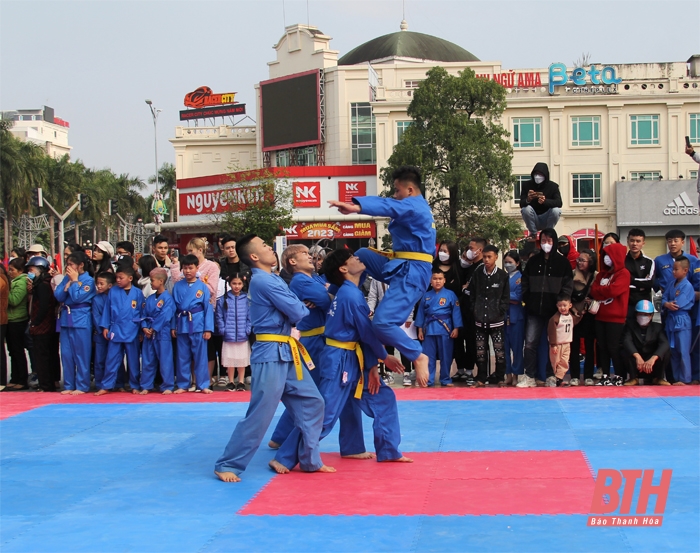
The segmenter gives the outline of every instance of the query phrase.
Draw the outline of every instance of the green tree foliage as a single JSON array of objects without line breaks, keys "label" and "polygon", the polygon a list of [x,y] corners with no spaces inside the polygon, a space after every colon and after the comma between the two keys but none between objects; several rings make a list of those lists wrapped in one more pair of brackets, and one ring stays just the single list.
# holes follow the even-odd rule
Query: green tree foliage
[{"label": "green tree foliage", "polygon": [[273,169],[261,169],[255,171],[255,179],[250,181],[242,181],[232,174],[232,182],[220,191],[227,198],[228,210],[217,219],[222,231],[238,237],[250,233],[255,233],[270,244],[275,237],[284,234],[284,228],[292,225],[294,210],[293,206],[292,185],[288,179],[275,173]]},{"label": "green tree foliage", "polygon": [[512,147],[507,139],[508,133],[500,124],[500,118],[506,106],[506,91],[498,82],[477,78],[472,70],[467,68],[456,76],[450,75],[443,67],[433,67],[414,94],[407,113],[415,122],[406,129],[388,161],[389,168],[382,170],[382,178],[386,186],[391,186],[391,168],[406,164],[418,166],[422,171],[426,187],[426,196],[433,210],[440,236],[444,239],[462,239],[474,234],[481,234],[503,244],[521,234],[519,222],[508,219],[500,212],[500,204],[508,198],[514,182],[511,169]]}]

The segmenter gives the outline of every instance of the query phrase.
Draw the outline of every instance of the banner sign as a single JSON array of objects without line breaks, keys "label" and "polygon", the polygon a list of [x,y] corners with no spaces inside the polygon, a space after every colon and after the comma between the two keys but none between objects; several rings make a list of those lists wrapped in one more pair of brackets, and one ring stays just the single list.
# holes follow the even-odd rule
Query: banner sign
[{"label": "banner sign", "polygon": [[199,192],[179,192],[179,215],[219,214],[229,211],[243,211],[249,206],[264,200],[263,187],[257,186]]},{"label": "banner sign", "polygon": [[308,223],[304,222],[295,223],[290,227],[284,229],[288,239],[312,239],[316,240],[321,238],[336,239],[359,238],[376,238],[376,223],[373,221],[365,221],[361,222],[312,222]]},{"label": "banner sign", "polygon": [[194,91],[186,94],[184,101],[185,107],[197,108],[235,103],[235,92],[216,94],[208,87],[204,86],[198,88]]},{"label": "banner sign", "polygon": [[344,202],[351,202],[353,197],[362,196],[366,196],[366,181],[339,181],[339,188],[338,193],[339,201]]},{"label": "banner sign", "polygon": [[233,105],[185,110],[180,111],[180,121],[230,116],[239,115],[243,115],[246,113],[245,104],[235,104]]},{"label": "banner sign", "polygon": [[299,182],[295,181],[293,184],[293,203],[294,207],[305,208],[321,208],[321,182]]}]

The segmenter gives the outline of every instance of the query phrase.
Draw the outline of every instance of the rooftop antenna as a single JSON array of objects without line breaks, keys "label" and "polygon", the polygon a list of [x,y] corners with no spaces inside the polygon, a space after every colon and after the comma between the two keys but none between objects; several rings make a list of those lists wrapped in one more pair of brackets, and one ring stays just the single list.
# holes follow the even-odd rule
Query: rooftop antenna
[{"label": "rooftop antenna", "polygon": [[408,30],[408,25],[405,19],[405,0],[402,0],[402,20],[400,26],[401,31],[405,31]]},{"label": "rooftop antenna", "polygon": [[282,0],[283,14],[283,23],[286,30],[286,17],[285,6],[285,2],[286,1]]},{"label": "rooftop antenna", "polygon": [[307,26],[310,26],[309,8],[309,0],[306,1],[307,15]]}]

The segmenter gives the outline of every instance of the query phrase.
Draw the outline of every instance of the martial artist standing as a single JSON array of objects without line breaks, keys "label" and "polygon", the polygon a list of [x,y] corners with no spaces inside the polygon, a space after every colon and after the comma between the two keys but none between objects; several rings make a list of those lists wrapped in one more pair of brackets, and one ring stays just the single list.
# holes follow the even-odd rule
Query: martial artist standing
[{"label": "martial artist standing", "polygon": [[142,377],[141,381],[142,389],[141,394],[148,394],[153,387],[157,367],[163,380],[159,390],[164,394],[172,394],[174,385],[174,375],[173,352],[171,337],[171,322],[176,310],[176,306],[171,294],[167,291],[168,273],[166,269],[158,267],[150,272],[151,288],[156,292],[145,299],[142,326],[144,337],[142,348]]}]

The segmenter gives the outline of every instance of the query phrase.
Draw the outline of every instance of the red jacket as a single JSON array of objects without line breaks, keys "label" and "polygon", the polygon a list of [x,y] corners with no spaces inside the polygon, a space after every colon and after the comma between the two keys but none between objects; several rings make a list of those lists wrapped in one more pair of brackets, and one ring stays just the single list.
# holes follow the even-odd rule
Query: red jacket
[{"label": "red jacket", "polygon": [[601,269],[591,287],[590,296],[602,303],[595,317],[598,321],[624,324],[627,316],[631,277],[629,272],[625,267],[625,257],[628,249],[623,245],[616,243],[604,248],[602,254],[611,257],[613,268],[606,267],[601,256],[600,263]]},{"label": "red jacket", "polygon": [[569,251],[566,257],[570,263],[573,271],[577,268],[577,260],[579,256],[579,252],[577,251],[576,246],[574,242],[570,236],[565,236],[568,240],[569,244]]}]

